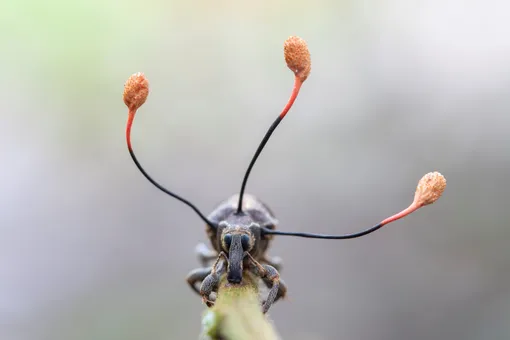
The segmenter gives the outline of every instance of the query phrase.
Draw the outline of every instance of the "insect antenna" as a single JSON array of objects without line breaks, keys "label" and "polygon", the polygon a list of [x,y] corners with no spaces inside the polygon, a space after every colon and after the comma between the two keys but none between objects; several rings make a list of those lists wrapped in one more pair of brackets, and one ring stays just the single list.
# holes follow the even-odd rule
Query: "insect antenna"
[{"label": "insect antenna", "polygon": [[410,206],[398,213],[389,217],[372,227],[363,231],[351,234],[341,235],[331,235],[297,232],[288,232],[270,229],[266,228],[262,228],[262,235],[279,235],[323,239],[349,239],[361,237],[371,233],[379,229],[385,225],[391,223],[400,219],[427,205],[434,203],[443,193],[446,187],[446,179],[438,172],[431,172],[422,177],[417,186],[414,199]]},{"label": "insect antenna", "polygon": [[253,167],[256,161],[270,137],[279,124],[283,119],[292,106],[298,95],[303,82],[307,79],[311,69],[311,63],[310,54],[306,42],[302,39],[295,36],[291,36],[284,42],[284,56],[288,67],[294,72],[295,76],[294,86],[289,99],[282,111],[272,124],[266,133],[258,147],[250,163],[244,176],[240,192],[237,213],[241,215],[242,211],[243,198],[248,178]]},{"label": "insect antenna", "polygon": [[147,79],[143,73],[136,73],[129,78],[125,84],[123,98],[124,102],[128,108],[128,116],[126,128],[126,137],[127,147],[133,161],[139,170],[145,177],[150,182],[159,189],[165,193],[187,205],[208,225],[213,228],[217,227],[212,223],[201,213],[197,207],[187,200],[165,188],[153,179],[145,170],[141,165],[136,157],[131,144],[131,128],[137,111],[146,101],[149,91],[149,84]]}]

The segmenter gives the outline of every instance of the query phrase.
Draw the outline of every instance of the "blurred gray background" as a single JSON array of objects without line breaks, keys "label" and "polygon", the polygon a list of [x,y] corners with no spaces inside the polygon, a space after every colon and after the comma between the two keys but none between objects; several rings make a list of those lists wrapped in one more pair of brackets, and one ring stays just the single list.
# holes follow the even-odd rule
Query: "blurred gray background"
[{"label": "blurred gray background", "polygon": [[508,339],[510,331],[510,239],[507,178],[510,168],[510,42],[509,1],[236,1],[5,1],[0,5],[1,118],[0,131],[1,168],[0,241],[0,340],[140,340],[197,339],[203,306],[184,281],[187,272],[199,266],[193,248],[206,240],[203,224],[190,209],[160,192],[144,179],[131,161],[125,145],[124,132],[127,111],[122,100],[123,83],[133,72],[144,71],[151,83],[151,94],[136,118],[132,139],[140,161],[155,178],[197,204],[207,214],[221,201],[239,190],[243,173],[262,136],[286,102],[294,80],[283,59],[283,42],[290,34],[306,38],[312,54],[312,72],[294,106],[271,139],[253,171],[247,189],[273,207],[283,230],[341,233],[359,231],[406,207],[411,202],[417,181],[428,171],[441,171],[449,182],[441,201],[362,239],[346,241],[313,240],[277,237],[270,252],[285,259],[282,276],[289,286],[289,300],[275,304],[270,313],[283,339],[358,339],[362,340],[429,339]]}]

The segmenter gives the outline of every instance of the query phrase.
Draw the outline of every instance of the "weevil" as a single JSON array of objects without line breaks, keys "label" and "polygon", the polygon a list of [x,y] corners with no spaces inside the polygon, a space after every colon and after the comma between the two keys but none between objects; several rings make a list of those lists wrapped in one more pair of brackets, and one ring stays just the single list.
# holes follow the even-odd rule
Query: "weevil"
[{"label": "weevil", "polygon": [[367,235],[390,223],[400,219],[422,207],[433,203],[440,197],[446,186],[446,179],[439,172],[431,172],[422,177],[418,184],[413,201],[409,207],[383,220],[374,226],[361,232],[343,235],[330,235],[300,232],[288,232],[276,229],[278,222],[270,208],[256,197],[245,193],[248,178],[256,161],[270,137],[292,106],[304,81],[308,78],[311,67],[310,55],[306,43],[300,37],[290,37],[284,43],[284,54],[287,65],[294,74],[294,85],[290,98],[282,111],[269,128],[258,147],[247,169],[242,182],[240,193],[232,196],[221,204],[207,217],[194,205],[189,201],[167,189],[153,179],[140,164],[131,145],[131,129],[136,112],[146,100],[149,90],[148,81],[143,73],[134,74],[127,81],[124,88],[124,101],[129,110],[126,128],[126,139],[128,150],[134,163],[140,171],[154,186],[190,207],[205,223],[207,235],[213,249],[209,249],[205,244],[199,244],[197,251],[202,267],[191,271],[187,277],[188,285],[202,297],[203,302],[209,307],[215,304],[211,294],[217,290],[220,279],[225,274],[229,284],[236,285],[242,283],[244,271],[249,271],[261,279],[269,289],[268,295],[262,303],[262,310],[265,314],[273,303],[286,296],[287,288],[279,274],[282,264],[279,258],[267,256],[267,251],[273,236],[278,235],[322,239],[352,239]]}]

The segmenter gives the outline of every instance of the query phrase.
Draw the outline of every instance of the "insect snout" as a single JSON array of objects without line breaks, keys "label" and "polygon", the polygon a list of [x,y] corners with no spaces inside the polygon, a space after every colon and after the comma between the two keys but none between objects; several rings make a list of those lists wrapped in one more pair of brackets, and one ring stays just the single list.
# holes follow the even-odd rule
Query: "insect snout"
[{"label": "insect snout", "polygon": [[250,245],[250,236],[246,234],[242,233],[231,233],[224,235],[223,244],[225,249],[228,253],[228,265],[227,278],[228,282],[233,284],[237,284],[241,283],[242,279],[243,269],[243,262],[246,252],[249,251]]}]

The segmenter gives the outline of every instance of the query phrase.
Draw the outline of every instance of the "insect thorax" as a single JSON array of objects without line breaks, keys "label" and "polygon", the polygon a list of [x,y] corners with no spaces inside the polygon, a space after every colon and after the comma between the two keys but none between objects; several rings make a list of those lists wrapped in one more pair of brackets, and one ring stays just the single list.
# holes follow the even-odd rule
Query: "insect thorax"
[{"label": "insect thorax", "polygon": [[264,227],[274,229],[277,223],[277,221],[272,212],[266,205],[254,196],[245,194],[243,198],[243,214],[238,214],[237,211],[239,195],[237,194],[219,204],[218,207],[207,217],[210,221],[218,226],[217,231],[207,227],[208,236],[212,245],[217,252],[221,251],[221,235],[223,231],[236,229],[240,232],[250,232],[253,237],[255,242],[255,246],[250,253],[258,259],[267,249],[270,238],[264,237],[261,238],[260,231],[260,227]]}]

